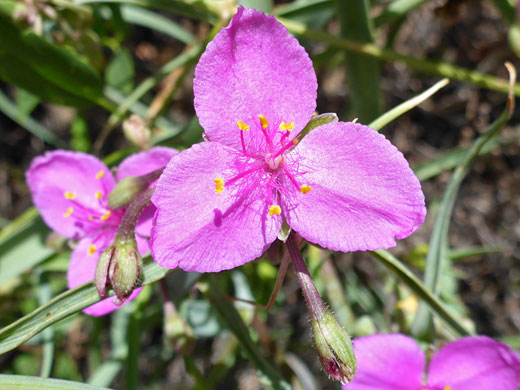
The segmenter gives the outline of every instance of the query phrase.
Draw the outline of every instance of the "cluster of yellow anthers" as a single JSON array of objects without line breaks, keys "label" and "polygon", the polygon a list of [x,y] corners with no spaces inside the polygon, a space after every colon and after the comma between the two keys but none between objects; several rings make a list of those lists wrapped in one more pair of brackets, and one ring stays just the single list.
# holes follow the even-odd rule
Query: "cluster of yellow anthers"
[{"label": "cluster of yellow anthers", "polygon": [[[75,200],[76,196],[77,196],[75,192],[65,191],[64,194],[64,198],[68,200]],[[98,218],[102,221],[107,221],[111,214],[112,211],[108,210]],[[74,207],[68,207],[64,214],[63,213],[63,218],[67,218],[71,216],[74,211]],[[94,254],[97,249],[97,247],[93,244],[89,247],[88,252],[90,255]],[[102,170],[95,175],[96,179],[100,180],[104,175],[106,171]],[[101,199],[103,195],[101,191],[96,191],[94,195],[97,200]],[[94,216],[89,214],[88,219],[90,221],[94,221]]]},{"label": "cluster of yellow anthers", "polygon": [[[277,153],[279,156],[273,161],[269,160],[269,167],[274,170],[278,168],[281,163],[283,163],[283,153],[292,146],[297,144],[298,140],[299,139],[295,138],[289,143],[282,147],[282,150]],[[241,138],[242,146],[245,153],[245,146],[243,132],[249,131],[251,127],[246,123],[242,121],[237,121],[237,126],[241,133]],[[220,194],[224,191],[224,180],[220,177],[214,178],[215,188],[215,193]],[[258,117],[260,121],[260,125],[267,139],[268,136],[265,130],[269,127],[269,123],[267,119],[264,115],[259,114]],[[288,132],[292,130],[295,126],[294,122],[287,123],[283,121],[279,126],[279,130]],[[281,214],[281,210],[280,205],[270,205],[268,213],[270,215],[277,215]],[[304,184],[299,189],[302,194],[306,194],[311,191],[312,187],[310,185]]]}]

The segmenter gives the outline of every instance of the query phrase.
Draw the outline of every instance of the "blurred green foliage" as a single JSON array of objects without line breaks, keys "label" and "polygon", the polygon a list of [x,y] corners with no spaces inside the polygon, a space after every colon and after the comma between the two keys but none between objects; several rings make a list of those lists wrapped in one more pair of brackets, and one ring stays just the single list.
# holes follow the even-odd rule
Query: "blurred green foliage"
[{"label": "blurred green foliage", "polygon": [[[298,388],[302,382],[316,384],[305,377],[305,372],[321,377],[306,329],[303,301],[290,275],[270,313],[243,301],[266,303],[277,278],[278,263],[267,255],[236,270],[213,275],[200,275],[161,269],[148,258],[143,274],[145,289],[138,299],[106,318],[88,318],[79,312],[99,299],[92,284],[66,291],[65,274],[70,253],[69,242],[51,234],[34,208],[10,221],[0,231],[0,367],[0,388],[12,389],[18,384],[46,389],[142,388],[153,389],[168,388],[175,372],[178,387],[204,390],[234,383],[253,365],[264,388]],[[108,165],[114,165],[138,148],[124,140],[119,125],[133,113],[143,118],[152,131],[151,142],[183,149],[201,140],[202,129],[193,113],[190,77],[206,43],[232,15],[234,1],[188,0],[28,0],[20,1],[0,0],[0,81],[0,111],[48,146],[103,154]],[[518,138],[498,134],[511,114],[507,109],[493,126],[470,146],[452,149],[413,168],[422,182],[449,171],[455,172],[442,200],[430,199],[429,211],[437,216],[432,238],[408,247],[401,260],[385,250],[367,254],[376,260],[364,268],[354,263],[351,254],[336,254],[310,245],[302,250],[319,290],[335,312],[338,319],[354,337],[377,332],[412,331],[422,339],[447,338],[474,332],[474,325],[458,291],[458,281],[468,277],[454,267],[455,260],[504,250],[499,247],[450,248],[448,240],[449,223],[459,187],[473,160],[503,145],[517,144]],[[275,14],[306,46],[319,48],[311,53],[319,75],[337,69],[349,76],[341,89],[350,91],[339,113],[373,122],[377,130],[385,131],[387,125],[420,103],[410,99],[394,110],[382,109],[382,70],[385,63],[398,63],[418,72],[451,78],[471,85],[507,93],[507,80],[450,64],[441,58],[434,60],[399,53],[392,44],[402,25],[425,0],[365,1],[299,0],[295,1],[243,0],[239,3]],[[163,326],[163,301],[171,299],[196,342],[193,354],[175,348]],[[511,53],[519,53],[519,30],[515,6],[508,0],[492,0],[508,31]],[[49,122],[40,123],[38,111],[65,106],[72,112],[65,135],[56,133]],[[508,337],[505,341],[518,348],[519,337]],[[428,275],[425,284],[410,269]],[[75,382],[55,382],[43,378],[50,376]],[[386,48],[377,46],[387,33]],[[170,293],[160,294],[158,283]],[[520,85],[511,88],[518,97]],[[230,295],[242,301],[229,300]]]}]

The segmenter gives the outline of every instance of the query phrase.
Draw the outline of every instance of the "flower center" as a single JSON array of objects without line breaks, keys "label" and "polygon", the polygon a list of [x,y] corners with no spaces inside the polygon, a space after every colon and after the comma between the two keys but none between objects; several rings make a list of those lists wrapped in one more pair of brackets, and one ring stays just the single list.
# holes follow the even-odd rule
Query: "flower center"
[{"label": "flower center", "polygon": [[265,156],[265,161],[270,169],[274,171],[278,169],[283,161],[283,155],[278,155],[280,156],[274,157],[271,153],[267,153]]},{"label": "flower center", "polygon": [[[303,194],[307,194],[312,188],[309,184],[299,182],[300,177],[303,173],[297,164],[290,164],[284,163],[284,155],[294,147],[298,142],[297,138],[290,139],[290,131],[295,127],[294,122],[288,123],[284,122],[271,124],[264,115],[258,115],[259,122],[250,124],[238,120],[237,125],[240,135],[242,150],[241,156],[235,161],[235,175],[229,178],[217,176],[214,180],[214,193],[221,194],[228,186],[237,185],[242,187],[234,190],[238,193],[246,194],[259,189],[267,193],[267,200],[271,204],[268,215],[277,215],[281,213],[280,207],[277,203],[278,195],[290,189],[284,184],[288,181],[292,187]],[[244,134],[248,134],[247,142]]]}]

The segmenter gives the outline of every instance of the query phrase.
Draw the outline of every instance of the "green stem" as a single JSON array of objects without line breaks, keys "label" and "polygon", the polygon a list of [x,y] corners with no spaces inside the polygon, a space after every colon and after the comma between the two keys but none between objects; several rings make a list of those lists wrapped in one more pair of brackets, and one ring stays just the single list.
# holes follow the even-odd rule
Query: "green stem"
[{"label": "green stem", "polygon": [[[324,32],[309,29],[304,24],[290,20],[278,18],[292,34],[312,40],[328,43],[331,46],[342,48],[348,51],[363,54],[385,60],[404,63],[411,68],[425,73],[439,76],[472,84],[477,86],[504,93],[508,93],[509,89],[508,81],[497,77],[446,63],[445,62],[424,60],[401,54],[388,49],[383,49],[373,44],[364,44],[331,35]],[[513,89],[515,96],[520,96],[520,84],[515,84]]]}]

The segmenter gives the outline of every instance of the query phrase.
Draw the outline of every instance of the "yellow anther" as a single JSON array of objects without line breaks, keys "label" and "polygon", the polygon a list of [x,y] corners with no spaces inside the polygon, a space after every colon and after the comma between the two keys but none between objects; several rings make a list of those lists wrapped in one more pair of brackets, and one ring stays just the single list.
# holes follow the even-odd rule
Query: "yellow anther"
[{"label": "yellow anther", "polygon": [[245,123],[246,122],[238,121],[237,124],[238,128],[243,131],[247,131],[250,130],[250,126]]},{"label": "yellow anther", "polygon": [[444,390],[451,390],[451,386],[450,385],[446,385],[444,388]]},{"label": "yellow anther", "polygon": [[64,218],[66,218],[70,216],[73,212],[73,208],[71,207],[69,207],[65,213],[63,215]]},{"label": "yellow anther", "polygon": [[215,192],[218,194],[222,193],[224,188],[224,182],[222,178],[218,177],[215,180],[214,178],[215,186]]},{"label": "yellow anther", "polygon": [[76,195],[74,192],[71,192],[65,191],[64,194],[65,199],[71,200],[75,199]]},{"label": "yellow anther", "polygon": [[96,199],[99,199],[97,200],[101,199],[102,195],[102,192],[101,191],[97,191],[95,194]]},{"label": "yellow anther", "polygon": [[300,191],[302,194],[306,194],[311,191],[312,187],[308,185],[303,185],[300,187]]},{"label": "yellow anther", "polygon": [[108,211],[100,217],[101,222],[102,221],[106,221],[110,216],[111,215],[111,211]]},{"label": "yellow anther", "polygon": [[270,215],[274,215],[274,214],[278,215],[281,214],[281,209],[279,205],[272,205],[269,207],[269,211],[268,214]]},{"label": "yellow anther", "polygon": [[96,179],[100,179],[104,176],[105,172],[106,171],[103,170],[99,171],[96,175]]},{"label": "yellow anther", "polygon": [[93,221],[94,217],[91,215],[89,215],[88,218],[89,221]]},{"label": "yellow anther", "polygon": [[96,246],[92,244],[92,246],[91,244],[88,250],[88,254],[90,255],[94,254],[97,249],[97,247]]},{"label": "yellow anther", "polygon": [[260,114],[258,116],[260,120],[262,128],[262,129],[266,130],[269,124],[267,119],[264,115]]},{"label": "yellow anther", "polygon": [[285,131],[289,131],[293,129],[295,126],[294,122],[288,123],[282,122],[280,125],[280,129]]}]

